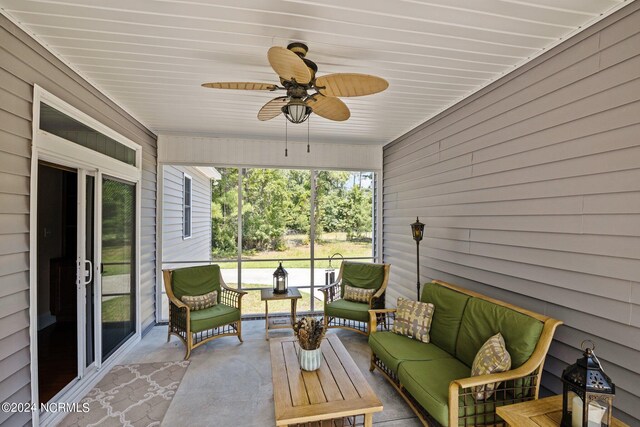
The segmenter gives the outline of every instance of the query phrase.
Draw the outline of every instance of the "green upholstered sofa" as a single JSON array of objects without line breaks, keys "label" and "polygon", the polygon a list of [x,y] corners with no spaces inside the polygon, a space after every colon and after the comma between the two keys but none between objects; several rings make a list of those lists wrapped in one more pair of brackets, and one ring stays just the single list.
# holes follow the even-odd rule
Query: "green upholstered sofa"
[{"label": "green upholstered sofa", "polygon": [[[338,277],[335,282],[319,289],[324,295],[324,323],[329,328],[339,327],[352,330],[364,334],[368,334],[369,315],[368,311],[373,308],[384,308],[384,294],[388,283],[390,268],[390,264],[367,263],[344,261],[341,265]],[[367,303],[362,303],[345,300],[344,296],[345,284],[359,288],[376,290]]]},{"label": "green upholstered sofa", "polygon": [[[237,336],[242,343],[241,328],[241,299],[247,293],[229,287],[225,284],[218,265],[205,265],[163,271],[164,284],[169,302],[169,309],[168,342],[172,334],[178,336],[184,343],[186,347],[185,360],[189,358],[193,349],[213,339],[225,336]],[[218,303],[212,307],[194,311],[180,300],[185,295],[201,295],[214,291],[218,291]]]},{"label": "green upholstered sofa", "polygon": [[[430,343],[425,343],[390,332],[396,309],[370,310],[370,330],[369,343],[372,353],[370,371],[378,368],[402,395],[425,425],[439,424],[445,426],[505,425],[495,413],[496,406],[537,399],[543,364],[555,330],[562,322],[464,289],[441,281],[434,281],[424,286],[421,301],[433,303],[435,307],[430,333]],[[487,339],[498,332],[502,334],[512,359],[512,368],[507,372],[471,377],[471,368],[475,355]],[[475,401],[474,390],[479,385],[499,383],[496,391],[489,399]]]}]

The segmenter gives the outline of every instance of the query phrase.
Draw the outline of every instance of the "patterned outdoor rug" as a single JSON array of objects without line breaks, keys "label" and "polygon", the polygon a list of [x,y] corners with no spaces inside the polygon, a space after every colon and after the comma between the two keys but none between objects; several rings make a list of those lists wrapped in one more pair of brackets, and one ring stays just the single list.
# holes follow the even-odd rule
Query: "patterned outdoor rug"
[{"label": "patterned outdoor rug", "polygon": [[114,367],[87,395],[80,403],[80,409],[87,402],[89,410],[85,413],[81,412],[71,414],[64,419],[59,426],[87,427],[92,426],[116,426],[139,427],[159,426],[182,379],[189,365],[189,361],[167,362],[120,365]]}]

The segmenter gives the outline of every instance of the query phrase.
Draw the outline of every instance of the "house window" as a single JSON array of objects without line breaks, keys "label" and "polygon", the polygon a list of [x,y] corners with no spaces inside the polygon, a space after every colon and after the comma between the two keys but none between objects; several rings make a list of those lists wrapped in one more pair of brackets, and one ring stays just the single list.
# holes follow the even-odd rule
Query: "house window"
[{"label": "house window", "polygon": [[136,150],[117,141],[73,118],[44,103],[40,103],[40,129],[47,132],[125,163],[136,167]]},{"label": "house window", "polygon": [[191,237],[192,229],[192,178],[188,175],[184,173],[183,186],[183,238],[186,239]]}]

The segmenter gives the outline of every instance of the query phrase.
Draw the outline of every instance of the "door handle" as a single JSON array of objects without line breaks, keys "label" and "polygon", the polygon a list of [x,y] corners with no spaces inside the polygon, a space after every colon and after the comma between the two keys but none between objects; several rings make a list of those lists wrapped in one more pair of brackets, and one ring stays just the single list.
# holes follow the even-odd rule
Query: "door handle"
[{"label": "door handle", "polygon": [[93,278],[93,266],[91,261],[89,260],[85,260],[85,270],[84,274],[85,280],[84,284],[86,285],[92,282]]}]

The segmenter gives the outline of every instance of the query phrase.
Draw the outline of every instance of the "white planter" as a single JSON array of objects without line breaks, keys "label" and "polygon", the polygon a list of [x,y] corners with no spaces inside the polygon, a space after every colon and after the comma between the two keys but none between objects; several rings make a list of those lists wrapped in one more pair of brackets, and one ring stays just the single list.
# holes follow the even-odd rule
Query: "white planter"
[{"label": "white planter", "polygon": [[313,350],[305,350],[300,348],[298,355],[298,357],[301,369],[307,371],[314,371],[319,369],[322,359],[322,353],[320,348]]}]

